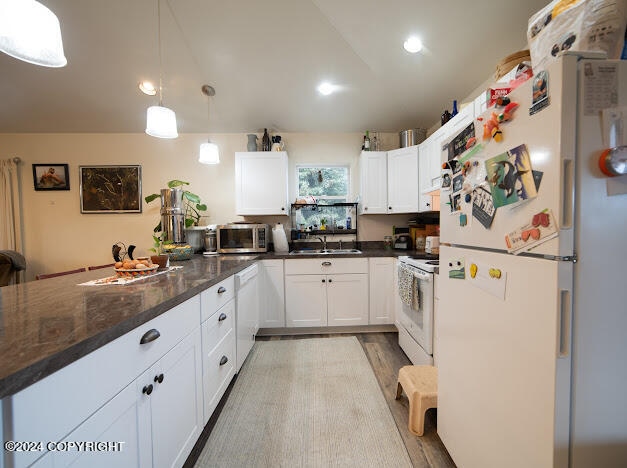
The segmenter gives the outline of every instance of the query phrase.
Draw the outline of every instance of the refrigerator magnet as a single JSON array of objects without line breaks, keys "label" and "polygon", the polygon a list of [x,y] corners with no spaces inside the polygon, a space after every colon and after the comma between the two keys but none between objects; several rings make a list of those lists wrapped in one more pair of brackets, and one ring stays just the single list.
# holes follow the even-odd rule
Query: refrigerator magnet
[{"label": "refrigerator magnet", "polygon": [[535,247],[549,240],[558,236],[557,225],[553,214],[550,209],[546,209],[533,215],[528,223],[511,232],[505,236],[505,240],[508,252],[515,254],[530,250]]},{"label": "refrigerator magnet", "polygon": [[495,215],[496,209],[493,203],[491,192],[487,189],[485,185],[481,185],[476,187],[473,193],[473,199],[472,214],[486,229],[490,229],[492,223]]},{"label": "refrigerator magnet", "polygon": [[500,268],[494,265],[489,265],[478,261],[477,258],[468,258],[469,266],[469,275],[466,279],[471,285],[480,289],[502,300],[505,300],[505,296],[507,277],[507,273]]},{"label": "refrigerator magnet", "polygon": [[545,108],[551,103],[548,94],[548,73],[545,69],[536,74],[533,80],[532,91],[532,104],[529,110],[529,114],[533,115]]},{"label": "refrigerator magnet", "polygon": [[457,258],[459,259],[450,260],[448,263],[448,268],[449,278],[454,279],[465,279],[465,262],[464,258]]}]

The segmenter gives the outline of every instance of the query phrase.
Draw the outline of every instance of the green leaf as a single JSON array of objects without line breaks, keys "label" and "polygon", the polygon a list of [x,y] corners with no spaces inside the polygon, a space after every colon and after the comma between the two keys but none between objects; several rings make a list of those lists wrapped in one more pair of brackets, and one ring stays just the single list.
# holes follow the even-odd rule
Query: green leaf
[{"label": "green leaf", "polygon": [[194,219],[188,218],[186,219],[185,220],[185,226],[186,228],[191,227],[194,223]]},{"label": "green leaf", "polygon": [[189,182],[178,180],[175,179],[168,182],[168,184],[167,184],[169,188],[173,188],[178,187],[184,185],[189,185]]},{"label": "green leaf", "polygon": [[158,198],[160,198],[160,195],[158,194],[152,194],[150,195],[145,197],[146,204],[147,203],[149,203]]},{"label": "green leaf", "polygon": [[188,191],[185,191],[184,193],[184,197],[193,203],[200,203],[200,198],[199,196]]},{"label": "green leaf", "polygon": [[158,232],[162,230],[161,223],[160,221],[159,223],[153,230],[154,233]]},{"label": "green leaf", "polygon": [[207,206],[204,204],[197,204],[196,207],[197,210],[202,211],[207,211]]}]

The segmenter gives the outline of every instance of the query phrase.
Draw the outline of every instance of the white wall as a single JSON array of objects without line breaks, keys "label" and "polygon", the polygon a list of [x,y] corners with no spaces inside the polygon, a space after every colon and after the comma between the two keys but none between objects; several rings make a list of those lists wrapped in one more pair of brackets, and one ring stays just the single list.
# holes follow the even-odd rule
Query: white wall
[{"label": "white wall", "polygon": [[[216,166],[201,165],[197,161],[198,146],[207,138],[207,134],[184,134],[174,140],[161,140],[142,134],[0,134],[0,158],[20,157],[23,162],[21,168],[25,250],[27,261],[27,279],[32,279],[36,274],[46,273],[111,262],[111,246],[118,241],[137,246],[136,255],[144,255],[152,245],[152,230],[159,220],[159,202],[144,203],[142,214],[80,214],[78,169],[80,165],[142,165],[142,198],[151,193],[158,193],[170,179],[180,179],[190,182],[189,189],[200,196],[208,206],[209,217],[202,224],[218,224],[243,219],[235,216],[234,187],[234,152],[246,150],[246,134],[213,134],[210,138],[220,146],[221,164]],[[297,163],[324,163],[351,164],[351,192],[354,197],[359,193],[358,157],[363,139],[363,134],[330,133],[326,134],[282,134],[289,156],[290,188],[295,180],[294,169]],[[70,191],[34,191],[32,168],[33,163],[70,164]],[[372,215],[359,217],[360,240],[382,240],[384,235],[391,234],[391,225],[405,225],[410,215]],[[398,147],[398,134],[382,134],[382,151]],[[258,217],[259,221],[288,223],[288,217]]]}]

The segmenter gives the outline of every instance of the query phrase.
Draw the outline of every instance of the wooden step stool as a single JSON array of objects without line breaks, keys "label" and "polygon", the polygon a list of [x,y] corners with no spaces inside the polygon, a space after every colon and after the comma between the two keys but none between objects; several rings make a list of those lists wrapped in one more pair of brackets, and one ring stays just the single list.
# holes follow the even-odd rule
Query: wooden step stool
[{"label": "wooden step stool", "polygon": [[404,366],[399,370],[396,399],[400,399],[403,389],[409,399],[409,413],[408,428],[411,433],[418,436],[422,436],[424,432],[424,420],[426,411],[431,408],[437,408],[437,368],[433,366]]}]

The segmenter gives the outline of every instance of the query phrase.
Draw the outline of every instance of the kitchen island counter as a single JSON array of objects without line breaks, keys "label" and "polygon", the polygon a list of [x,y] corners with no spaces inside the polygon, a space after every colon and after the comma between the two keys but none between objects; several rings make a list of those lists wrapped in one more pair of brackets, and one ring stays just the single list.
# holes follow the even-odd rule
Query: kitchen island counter
[{"label": "kitchen island counter", "polygon": [[16,393],[178,305],[253,263],[260,255],[236,255],[209,257],[195,255],[191,260],[172,263],[184,268],[123,285],[82,286],[78,284],[112,275],[114,271],[101,269],[0,288],[0,394],[0,398]]}]

